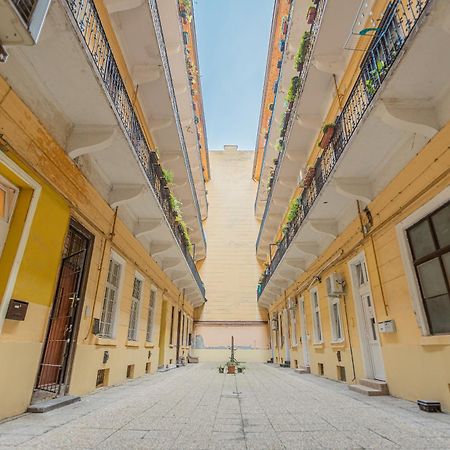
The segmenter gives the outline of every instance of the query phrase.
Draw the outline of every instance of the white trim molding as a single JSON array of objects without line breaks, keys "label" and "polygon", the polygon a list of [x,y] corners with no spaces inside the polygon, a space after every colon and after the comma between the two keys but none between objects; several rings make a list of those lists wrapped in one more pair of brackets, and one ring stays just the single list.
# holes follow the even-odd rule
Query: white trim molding
[{"label": "white trim molding", "polygon": [[418,281],[414,268],[413,259],[406,232],[407,229],[442,206],[450,200],[450,186],[442,191],[424,205],[415,211],[402,221],[395,226],[400,248],[401,259],[402,259],[409,291],[412,301],[413,308],[420,331],[423,336],[430,336],[431,334],[425,311]]}]

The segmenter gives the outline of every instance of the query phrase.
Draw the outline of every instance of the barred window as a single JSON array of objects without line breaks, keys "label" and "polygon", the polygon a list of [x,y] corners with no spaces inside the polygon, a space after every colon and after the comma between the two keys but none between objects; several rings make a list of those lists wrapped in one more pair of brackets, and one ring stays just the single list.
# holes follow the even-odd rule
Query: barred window
[{"label": "barred window", "polygon": [[156,299],[157,291],[156,291],[152,289],[150,294],[149,307],[147,326],[146,341],[148,342],[152,342],[153,338],[154,328],[154,320],[156,305]]},{"label": "barred window", "polygon": [[143,283],[142,279],[135,277],[134,279],[132,296],[131,303],[129,324],[128,331],[128,340],[136,341],[138,336],[138,328],[139,318],[140,302],[142,293],[142,289]]},{"label": "barred window", "polygon": [[100,322],[100,335],[107,338],[113,338],[115,319],[118,300],[118,296],[122,267],[122,265],[112,257],[110,258],[108,273],[103,306],[102,314]]},{"label": "barred window", "polygon": [[331,326],[332,342],[339,342],[343,340],[342,324],[341,320],[340,307],[340,299],[336,297],[329,298],[330,317],[331,321]]},{"label": "barred window", "polygon": [[424,309],[431,334],[450,334],[450,201],[446,204],[407,229],[407,236],[420,289]]}]

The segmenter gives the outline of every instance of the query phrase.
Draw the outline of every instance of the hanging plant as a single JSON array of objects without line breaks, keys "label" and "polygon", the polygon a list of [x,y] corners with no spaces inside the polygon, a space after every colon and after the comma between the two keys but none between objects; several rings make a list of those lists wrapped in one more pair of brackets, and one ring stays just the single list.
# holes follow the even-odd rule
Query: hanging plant
[{"label": "hanging plant", "polygon": [[308,31],[307,31],[303,34],[302,39],[294,61],[295,63],[295,67],[298,72],[301,72],[303,65],[305,61],[306,55],[310,40],[310,35],[312,34]]}]

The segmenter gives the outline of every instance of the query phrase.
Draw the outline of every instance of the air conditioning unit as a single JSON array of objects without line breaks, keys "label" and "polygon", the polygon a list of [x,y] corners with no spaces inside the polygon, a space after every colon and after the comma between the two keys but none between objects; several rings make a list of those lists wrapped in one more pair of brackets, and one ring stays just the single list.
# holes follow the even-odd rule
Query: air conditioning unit
[{"label": "air conditioning unit", "polygon": [[326,282],[327,294],[330,297],[338,297],[344,294],[344,280],[341,274],[335,272],[331,274],[330,275],[330,276],[326,278]]}]

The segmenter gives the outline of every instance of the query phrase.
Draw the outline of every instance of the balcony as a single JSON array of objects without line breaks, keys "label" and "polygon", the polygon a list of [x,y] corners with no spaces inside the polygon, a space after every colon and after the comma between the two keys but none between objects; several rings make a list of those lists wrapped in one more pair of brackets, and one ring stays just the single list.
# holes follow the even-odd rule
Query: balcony
[{"label": "balcony", "polygon": [[[112,207],[118,207],[119,216],[148,250],[164,271],[180,289],[185,289],[188,300],[196,307],[204,302],[205,290],[194,263],[191,244],[184,225],[177,212],[171,194],[172,188],[166,181],[159,157],[153,149],[142,124],[146,117],[130,97],[130,87],[124,76],[125,65],[117,57],[117,43],[109,41],[93,0],[63,0],[53,2],[43,29],[39,44],[33,47],[12,48],[9,61],[0,67],[1,72],[78,165]],[[156,5],[153,1],[152,6],[154,24],[153,47],[164,55],[165,50]],[[178,146],[184,146],[175,99],[172,95],[170,104],[178,132]],[[165,85],[165,91],[170,93],[173,87],[170,83]],[[190,174],[188,164],[185,169]],[[33,72],[26,68],[33,67]]]},{"label": "balcony", "polygon": [[[315,163],[311,178],[298,199],[297,212],[287,226],[273,258],[260,280],[257,291],[260,305],[267,306],[303,272],[355,218],[355,199],[367,206],[424,146],[450,118],[450,63],[439,58],[448,42],[447,20],[450,16],[450,5],[432,0],[397,1],[388,6],[360,66],[359,74],[343,107],[335,122],[334,134]],[[431,81],[426,70],[435,70],[436,77]]]},{"label": "balcony", "polygon": [[[300,172],[306,163],[310,149],[316,143],[318,130],[324,120],[334,96],[335,82],[338,84],[353,53],[347,49],[349,33],[358,13],[361,2],[345,2],[321,0],[317,2],[315,17],[311,24],[307,23],[308,4],[295,4],[288,40],[289,57],[285,58],[282,69],[283,81],[282,91],[287,94],[292,79],[298,76],[298,85],[294,102],[286,102],[282,95],[277,99],[276,110],[266,146],[262,175],[260,180],[256,202],[256,216],[262,219],[256,247],[258,259],[265,260],[269,257],[269,246],[275,239],[281,217],[285,215],[288,203],[294,192]],[[269,178],[272,160],[278,161],[272,168],[273,176]],[[301,58],[301,65],[296,63],[296,52]],[[268,179],[271,179],[271,188],[267,189]],[[369,42],[370,37],[365,37],[365,41]]]}]

